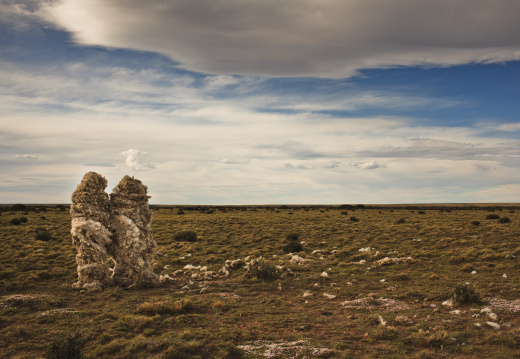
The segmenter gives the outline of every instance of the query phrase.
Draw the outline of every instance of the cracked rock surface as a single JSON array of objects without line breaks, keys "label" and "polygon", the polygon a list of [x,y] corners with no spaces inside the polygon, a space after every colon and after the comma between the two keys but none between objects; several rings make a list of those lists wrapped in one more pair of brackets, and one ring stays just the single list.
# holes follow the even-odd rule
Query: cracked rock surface
[{"label": "cracked rock surface", "polygon": [[106,262],[108,255],[108,248],[112,242],[111,234],[108,228],[110,219],[110,204],[108,195],[104,191],[107,185],[107,180],[102,176],[94,172],[87,172],[73,193],[70,212],[71,216],[71,227],[72,241],[77,250],[76,260],[77,264],[78,280],[74,285],[75,288],[85,289],[89,291],[98,291],[112,284],[111,271]]},{"label": "cracked rock surface", "polygon": [[111,250],[115,263],[113,278],[116,284],[124,286],[140,285],[145,286],[159,285],[159,277],[152,270],[152,265],[156,255],[156,244],[153,238],[151,226],[152,216],[148,203],[147,188],[140,181],[129,176],[125,176],[114,189],[110,197],[110,201],[112,209],[110,230],[113,235]]}]

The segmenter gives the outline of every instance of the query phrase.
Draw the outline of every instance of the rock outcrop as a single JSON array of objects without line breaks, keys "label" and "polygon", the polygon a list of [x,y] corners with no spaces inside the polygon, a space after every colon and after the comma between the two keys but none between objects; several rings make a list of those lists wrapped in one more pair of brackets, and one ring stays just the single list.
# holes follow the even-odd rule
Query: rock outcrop
[{"label": "rock outcrop", "polygon": [[90,291],[100,290],[113,283],[111,276],[111,271],[107,264],[108,254],[107,248],[112,244],[112,235],[108,228],[111,214],[109,196],[104,192],[108,182],[104,177],[94,172],[87,172],[72,195],[72,204],[70,209],[72,241],[77,250],[76,260],[77,264],[78,280],[74,285],[75,288],[86,289]]},{"label": "rock outcrop", "polygon": [[[125,176],[114,189],[110,197],[104,192],[108,182],[104,177],[94,172],[87,172],[72,195],[71,216],[71,228],[72,240],[77,249],[78,281],[74,284],[75,288],[91,291],[98,291],[113,284],[127,287],[136,285],[151,286],[159,284],[159,278],[152,270],[152,266],[156,253],[156,244],[153,238],[151,224],[152,216],[148,203],[147,187],[134,177]],[[113,271],[108,265],[108,260],[111,256],[115,264]]]},{"label": "rock outcrop", "polygon": [[153,238],[151,225],[152,217],[148,202],[147,189],[140,181],[129,176],[125,176],[115,188],[110,196],[110,202],[112,206],[111,224],[110,229],[113,235],[112,253],[115,260],[113,278],[116,284],[125,286],[142,285],[146,286],[159,284],[159,277],[152,270],[152,266],[156,253],[156,244]]}]

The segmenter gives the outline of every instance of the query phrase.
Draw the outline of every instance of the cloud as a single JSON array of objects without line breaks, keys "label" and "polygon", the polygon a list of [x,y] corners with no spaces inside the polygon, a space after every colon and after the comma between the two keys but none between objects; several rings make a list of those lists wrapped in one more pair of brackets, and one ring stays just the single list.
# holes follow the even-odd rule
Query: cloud
[{"label": "cloud", "polygon": [[129,149],[129,150],[121,152],[121,155],[125,156],[124,162],[127,167],[135,171],[146,171],[154,169],[155,165],[151,163],[145,162],[144,163],[144,159],[148,156],[146,152],[138,151],[140,150]]},{"label": "cloud", "polygon": [[313,167],[302,163],[294,165],[291,163],[285,163],[284,166],[285,168],[290,169],[302,169],[304,170],[308,169],[312,169]]},{"label": "cloud", "polygon": [[428,1],[406,0],[324,0],[265,0],[261,1],[213,0],[152,0],[144,2],[140,0],[63,0],[46,6],[46,19],[72,33],[75,41],[80,44],[134,49],[162,53],[177,61],[182,68],[205,73],[228,75],[233,74],[271,76],[310,76],[340,78],[356,75],[359,69],[405,66],[446,66],[478,62],[501,62],[520,58],[520,20],[520,2],[508,0],[446,0]]},{"label": "cloud", "polygon": [[38,159],[38,156],[36,155],[28,154],[25,154],[21,155],[17,155],[14,157],[21,159]]},{"label": "cloud", "polygon": [[496,130],[500,131],[509,132],[513,132],[520,131],[520,123],[506,123],[504,124],[498,125],[496,128]]},{"label": "cloud", "polygon": [[381,165],[374,160],[370,160],[372,161],[364,162],[356,162],[350,163],[350,167],[351,166],[362,169],[363,170],[374,170],[381,167],[385,167]]},{"label": "cloud", "polygon": [[326,168],[331,169],[339,167],[341,165],[340,161],[333,160],[333,161],[328,162],[323,165],[323,168]]},{"label": "cloud", "polygon": [[225,158],[224,158],[219,161],[222,163],[232,165],[246,165],[250,163],[250,160],[232,160]]}]

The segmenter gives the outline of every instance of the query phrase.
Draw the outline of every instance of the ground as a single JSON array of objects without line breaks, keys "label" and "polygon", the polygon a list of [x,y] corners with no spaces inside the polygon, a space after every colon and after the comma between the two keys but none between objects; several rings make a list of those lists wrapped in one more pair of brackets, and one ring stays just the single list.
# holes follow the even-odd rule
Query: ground
[{"label": "ground", "polygon": [[[153,270],[165,278],[165,285],[155,288],[108,288],[101,292],[85,293],[71,289],[76,278],[75,249],[71,242],[69,209],[49,206],[6,209],[0,215],[0,358],[42,357],[53,342],[76,332],[85,342],[82,353],[89,358],[307,358],[318,357],[341,358],[508,358],[520,356],[520,282],[518,258],[520,254],[520,205],[489,204],[485,205],[401,206],[261,206],[238,207],[157,206],[153,208],[153,232],[159,251]],[[444,303],[454,295],[457,286],[474,294],[467,303]],[[194,231],[197,236],[196,242],[186,241],[175,235],[182,231]],[[302,251],[287,254],[290,240],[300,242]],[[47,230],[50,236],[36,237],[38,227]],[[11,224],[13,218],[27,218],[18,224]],[[241,259],[225,269],[226,261]]]}]

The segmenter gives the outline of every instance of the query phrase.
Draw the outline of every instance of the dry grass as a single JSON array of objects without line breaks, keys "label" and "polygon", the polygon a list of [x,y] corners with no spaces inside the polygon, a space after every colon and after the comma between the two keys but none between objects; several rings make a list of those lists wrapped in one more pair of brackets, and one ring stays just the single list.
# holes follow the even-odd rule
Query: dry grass
[{"label": "dry grass", "polygon": [[[483,206],[361,207],[276,207],[154,208],[153,232],[161,253],[154,268],[157,273],[174,279],[160,288],[126,290],[113,287],[100,293],[80,294],[70,287],[76,278],[75,251],[70,239],[70,217],[59,208],[21,212],[3,212],[0,218],[0,358],[42,357],[53,341],[65,332],[80,333],[87,341],[83,351],[86,357],[139,358],[264,358],[267,350],[245,351],[266,342],[273,348],[285,348],[287,343],[305,343],[302,350],[287,349],[281,357],[372,358],[420,358],[511,358],[520,355],[519,285],[520,221],[518,205],[496,205]],[[483,299],[482,303],[464,303],[452,308],[442,305],[466,281],[468,290]],[[244,276],[249,267],[242,264],[259,259],[279,274],[272,282],[257,276]],[[286,254],[288,238],[297,234],[304,251]],[[197,233],[197,241],[175,240],[176,234],[185,231]],[[498,331],[486,323],[492,319],[483,307],[489,307],[497,317]],[[36,228],[45,229],[50,235],[48,240],[36,240]],[[228,263],[227,274],[221,270],[227,261],[239,260],[234,268]],[[12,218],[27,217],[27,222],[11,224]],[[385,259],[413,258],[408,260],[391,261]]]}]

